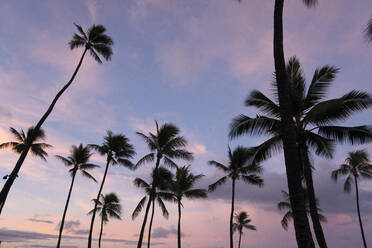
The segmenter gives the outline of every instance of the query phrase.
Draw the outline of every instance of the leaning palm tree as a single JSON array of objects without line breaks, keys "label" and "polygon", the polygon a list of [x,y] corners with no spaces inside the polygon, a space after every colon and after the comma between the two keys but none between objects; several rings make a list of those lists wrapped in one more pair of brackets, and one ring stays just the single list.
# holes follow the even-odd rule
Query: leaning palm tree
[{"label": "leaning palm tree", "polygon": [[370,162],[368,153],[364,150],[358,150],[354,152],[349,152],[344,164],[341,164],[339,169],[334,170],[331,175],[331,176],[336,182],[341,174],[341,176],[347,176],[344,185],[344,191],[349,194],[351,190],[351,185],[354,180],[356,195],[356,200],[357,210],[361,232],[362,237],[364,246],[364,248],[367,248],[360,212],[359,199],[359,195],[358,182],[359,178],[372,179],[372,165]]},{"label": "leaning palm tree", "polygon": [[[129,139],[123,134],[115,134],[111,131],[107,131],[107,135],[104,137],[104,141],[102,145],[95,145],[93,144],[89,145],[94,149],[101,155],[106,157],[106,165],[103,177],[96,199],[96,204],[95,208],[97,207],[98,201],[101,195],[108,171],[110,165],[120,165],[124,166],[128,168],[133,168],[133,164],[129,159],[133,158],[135,154],[134,147],[129,143]],[[93,211],[91,221],[89,234],[88,239],[88,248],[92,247],[91,246],[92,240],[92,234],[93,230],[96,211]]]},{"label": "leaning palm tree", "polygon": [[[328,100],[324,99],[339,70],[337,67],[326,65],[315,70],[312,80],[308,88],[306,87],[304,74],[300,62],[296,57],[292,57],[287,64],[286,70],[289,78],[296,132],[297,154],[301,163],[300,170],[305,179],[314,231],[320,247],[325,247],[326,244],[321,224],[317,212],[316,199],[312,175],[312,165],[309,158],[311,149],[318,155],[328,158],[332,158],[335,144],[340,143],[362,144],[372,141],[372,126],[356,126],[352,127],[336,126],[334,122],[345,120],[353,114],[366,109],[372,105],[372,99],[369,93],[353,90],[338,98]],[[256,159],[260,161],[270,158],[275,153],[281,151],[285,136],[282,129],[283,123],[280,118],[280,109],[276,94],[272,100],[256,89],[246,98],[245,105],[255,107],[259,110],[259,115],[253,118],[243,115],[236,117],[231,124],[230,137],[234,138],[243,134],[260,135],[269,135],[269,139],[257,147]],[[274,87],[278,87],[278,81],[274,80]]]},{"label": "leaning palm tree", "polygon": [[[290,203],[289,196],[288,192],[282,190],[282,193],[284,200],[280,202],[277,204],[277,208],[281,211],[286,210],[286,212],[283,217],[281,221],[282,228],[287,231],[288,229],[288,223],[293,219],[293,215],[292,210]],[[319,217],[319,220],[322,222],[327,222],[327,220],[325,216],[321,214],[322,210],[319,208],[317,208]],[[306,204],[306,209],[309,216],[310,214],[309,204],[307,196],[307,192],[304,188],[305,192]]]},{"label": "leaning palm tree", "polygon": [[263,184],[263,180],[260,176],[262,171],[262,167],[257,163],[253,161],[253,153],[252,149],[245,148],[238,146],[233,152],[228,146],[228,166],[213,160],[208,163],[213,166],[222,171],[225,175],[214,183],[209,186],[209,191],[213,191],[219,186],[226,182],[229,177],[232,181],[232,193],[230,219],[230,248],[233,248],[233,217],[234,213],[235,193],[235,185],[237,180],[242,179],[246,183],[261,187]]},{"label": "leaning palm tree", "polygon": [[147,200],[148,202],[146,209],[143,222],[146,223],[151,204],[152,206],[152,211],[149,225],[148,236],[148,240],[147,244],[149,248],[151,243],[151,232],[152,226],[155,210],[155,202],[156,200],[162,211],[163,217],[168,218],[169,214],[164,203],[164,200],[173,200],[173,195],[165,191],[169,190],[173,175],[169,170],[163,167],[158,167],[157,171],[155,168],[154,168],[151,174],[151,183],[148,183],[144,180],[140,178],[136,178],[134,181],[135,186],[144,190],[146,194],[140,201],[133,212],[132,219],[136,218],[142,210]]},{"label": "leaning palm tree", "polygon": [[250,224],[251,220],[248,215],[247,212],[243,211],[238,214],[235,214],[234,216],[235,222],[233,225],[233,230],[239,232],[239,239],[238,248],[242,247],[241,246],[241,239],[243,232],[244,229],[254,230],[255,232],[256,228],[254,225]]},{"label": "leaning palm tree", "polygon": [[89,146],[84,146],[81,144],[78,146],[73,145],[70,152],[70,155],[67,157],[56,155],[56,158],[62,162],[62,163],[68,167],[70,167],[69,172],[72,179],[63,214],[62,219],[60,224],[59,235],[57,244],[57,248],[60,247],[63,229],[65,218],[71,195],[73,186],[75,181],[76,174],[79,170],[82,175],[96,182],[95,178],[87,171],[99,167],[97,165],[89,163],[89,158],[93,155]]},{"label": "leaning palm tree", "polygon": [[372,42],[372,16],[368,21],[364,31],[365,35],[366,38],[368,42]]},{"label": "leaning palm tree", "polygon": [[[29,141],[28,141],[31,136],[31,134],[34,130],[34,127],[32,127],[28,128],[27,133],[26,133],[21,129],[19,133],[15,128],[11,127],[10,126],[10,131],[14,137],[16,141],[7,142],[0,144],[0,149],[10,148],[13,152],[20,154],[22,153],[26,146]],[[46,153],[45,149],[50,148],[52,148],[52,146],[48,144],[42,142],[40,143],[36,143],[45,140],[46,137],[43,129],[39,129],[38,133],[35,134],[33,139],[34,139],[31,143],[31,145],[30,150],[32,154],[46,161],[46,156],[48,156],[47,151]],[[2,178],[6,179],[8,178],[8,174]]]},{"label": "leaning palm tree", "polygon": [[196,175],[190,172],[189,167],[191,166],[185,166],[181,167],[177,167],[175,178],[172,183],[170,189],[178,206],[178,248],[181,248],[181,205],[183,208],[182,200],[183,198],[194,199],[206,198],[207,196],[206,190],[202,189],[195,189],[193,188],[197,182],[197,181],[201,179],[204,175],[200,174]]},{"label": "leaning palm tree", "polygon": [[[137,163],[135,167],[136,168],[146,163],[154,162],[155,158],[156,158],[154,173],[156,173],[161,161],[163,161],[164,165],[175,168],[177,167],[176,163],[172,160],[177,159],[181,159],[189,161],[193,159],[192,153],[191,153],[184,149],[187,145],[187,141],[184,137],[179,135],[180,131],[179,128],[174,125],[169,123],[165,123],[159,127],[158,123],[155,120],[156,128],[156,133],[149,132],[148,135],[138,132],[137,133],[146,143],[150,151],[150,153],[141,158]],[[142,246],[143,237],[146,224],[147,218],[144,218],[139,237],[137,248],[141,248]],[[152,201],[148,201],[147,209],[148,207],[149,209]]]},{"label": "leaning palm tree", "polygon": [[58,100],[71,84],[80,68],[83,61],[85,55],[88,50],[91,55],[98,63],[103,63],[99,55],[101,55],[106,61],[110,60],[113,53],[111,47],[113,43],[112,39],[107,35],[105,34],[106,30],[104,26],[100,25],[94,25],[86,31],[85,33],[80,25],[74,24],[79,32],[74,34],[73,39],[69,43],[70,49],[72,50],[76,48],[85,47],[79,62],[72,76],[68,82],[57,94],[50,105],[47,110],[38,122],[34,129],[35,132],[32,132],[29,141],[25,146],[14,168],[0,193],[0,214],[5,203],[7,196],[14,181],[25,159],[35,137],[50,114]]},{"label": "leaning palm tree", "polygon": [[[98,244],[99,248],[101,248],[101,242],[103,231],[104,224],[108,223],[109,219],[110,218],[114,218],[120,220],[121,220],[121,206],[120,201],[116,194],[114,193],[110,193],[105,195],[102,194],[96,205],[97,205],[96,209],[92,209],[88,214],[93,214],[94,211],[98,212],[101,217],[101,225]],[[93,199],[94,202],[96,202],[96,199]]]}]

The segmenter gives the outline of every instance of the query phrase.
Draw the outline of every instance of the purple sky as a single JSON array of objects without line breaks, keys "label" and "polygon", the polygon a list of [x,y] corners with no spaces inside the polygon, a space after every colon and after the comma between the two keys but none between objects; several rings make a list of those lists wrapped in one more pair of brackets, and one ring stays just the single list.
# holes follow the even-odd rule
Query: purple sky
[{"label": "purple sky", "polygon": [[[66,169],[53,155],[68,155],[71,144],[101,143],[106,130],[125,133],[136,147],[136,161],[147,152],[145,144],[135,135],[136,131],[148,132],[154,129],[154,121],[175,123],[189,142],[189,148],[195,155],[192,172],[206,174],[200,185],[205,187],[222,175],[207,165],[207,160],[225,161],[227,144],[251,146],[259,144],[265,137],[244,137],[230,142],[227,137],[228,126],[232,118],[241,113],[255,115],[255,110],[244,107],[244,99],[251,90],[258,89],[269,95],[273,69],[272,43],[273,1],[245,0],[241,3],[231,0],[129,0],[31,1],[0,1],[0,143],[11,140],[8,130],[9,126],[26,129],[36,123],[58,89],[68,80],[78,61],[81,50],[70,51],[67,45],[75,30],[74,21],[86,28],[93,24],[103,24],[114,40],[114,55],[111,62],[99,65],[91,58],[86,59],[73,85],[57,104],[56,108],[44,126],[48,142],[55,147],[49,151],[48,163],[29,155],[9,196],[0,221],[0,240],[7,241],[5,247],[53,247],[70,182]],[[320,0],[317,8],[307,10],[299,0],[287,0],[285,10],[285,53],[287,58],[294,55],[299,57],[309,81],[316,67],[328,64],[340,67],[341,71],[330,90],[330,97],[338,97],[353,89],[371,91],[371,69],[372,47],[363,40],[362,30],[372,11],[371,4],[364,0]],[[295,248],[292,225],[287,233],[280,226],[281,214],[276,208],[276,203],[281,200],[280,190],[286,189],[283,159],[281,153],[264,163],[265,187],[260,189],[238,183],[237,196],[237,210],[246,210],[259,231],[244,233],[242,247],[260,248],[264,247]],[[350,248],[362,246],[356,215],[354,193],[347,195],[343,193],[342,182],[336,184],[330,180],[330,172],[344,160],[348,151],[372,146],[351,147],[338,145],[334,160],[314,159],[316,170],[314,174],[315,185],[320,205],[328,219],[324,229],[330,247]],[[183,225],[184,247],[201,248],[220,248],[228,246],[228,228],[230,188],[228,184],[214,193],[206,200],[185,201]],[[150,165],[134,172],[121,168],[111,168],[104,193],[115,192],[120,196],[124,211],[124,221],[112,221],[105,228],[106,247],[134,247],[131,241],[136,241],[143,215],[131,222],[130,215],[143,194],[131,184],[135,177],[148,178]],[[85,247],[85,238],[90,218],[85,214],[92,208],[91,199],[95,197],[99,186],[79,176],[72,195],[67,217],[65,247]],[[153,241],[161,248],[175,248],[177,217],[176,205],[167,203],[170,217],[167,221],[158,214],[155,218]],[[367,182],[361,182],[361,208],[368,243],[372,244],[372,184]],[[0,150],[0,176],[9,173],[18,157],[8,150]],[[366,111],[352,117],[345,125],[371,124],[372,111]],[[94,162],[103,165],[104,158],[94,155]],[[92,173],[100,180],[104,169],[99,169]],[[121,239],[124,243],[112,241]]]}]

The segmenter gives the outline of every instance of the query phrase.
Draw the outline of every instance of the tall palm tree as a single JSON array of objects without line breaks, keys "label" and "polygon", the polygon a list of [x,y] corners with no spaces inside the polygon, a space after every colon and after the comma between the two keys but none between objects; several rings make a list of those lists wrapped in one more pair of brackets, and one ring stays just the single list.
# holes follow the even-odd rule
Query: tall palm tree
[{"label": "tall palm tree", "polygon": [[200,174],[196,175],[190,172],[189,167],[191,166],[184,166],[182,167],[177,167],[175,178],[172,183],[170,189],[178,206],[178,248],[181,248],[181,205],[183,208],[182,199],[184,198],[193,199],[206,198],[207,196],[206,190],[202,189],[194,189],[195,184],[205,175]]},{"label": "tall palm tree", "polygon": [[[110,218],[114,218],[120,220],[121,220],[121,206],[120,201],[116,194],[114,193],[110,193],[105,195],[102,194],[96,205],[97,205],[96,212],[98,212],[101,217],[101,225],[99,237],[99,248],[101,248],[101,242],[103,231],[104,224],[108,223],[109,219]],[[93,214],[94,210],[96,209],[92,209],[88,214]],[[96,199],[93,199],[94,202],[96,202]]]},{"label": "tall palm tree", "polygon": [[148,240],[147,244],[150,248],[151,240],[151,232],[152,226],[155,210],[155,202],[156,200],[162,211],[163,217],[168,218],[169,214],[164,203],[164,200],[173,200],[173,195],[166,190],[169,190],[173,175],[169,170],[163,167],[159,167],[156,169],[154,168],[151,174],[151,183],[148,183],[144,180],[140,178],[136,178],[134,181],[135,186],[144,190],[146,194],[140,201],[136,207],[132,214],[132,219],[136,218],[142,210],[148,199],[148,203],[146,208],[143,222],[146,223],[151,204],[152,206],[152,211],[149,225],[148,236]]},{"label": "tall palm tree", "polygon": [[[308,194],[310,213],[313,224],[315,234],[320,247],[325,247],[326,243],[320,221],[318,217],[315,192],[313,183],[312,172],[312,166],[309,157],[309,150],[312,149],[318,155],[328,158],[332,158],[335,142],[342,143],[347,142],[353,144],[363,144],[372,140],[372,127],[368,126],[357,126],[353,127],[335,126],[334,122],[346,119],[356,112],[366,109],[372,105],[372,98],[368,93],[355,90],[351,91],[339,98],[324,100],[323,98],[327,95],[328,89],[334,80],[339,69],[333,66],[326,65],[315,70],[311,83],[307,89],[305,82],[306,82],[300,62],[296,57],[291,57],[287,65],[286,70],[289,77],[292,104],[296,130],[297,154],[301,163],[299,170],[304,177]],[[282,150],[282,145],[287,134],[282,135],[282,129],[283,123],[280,118],[279,105],[276,100],[272,100],[259,91],[255,90],[246,98],[245,105],[255,107],[259,110],[260,114],[253,118],[243,115],[236,117],[231,124],[230,137],[234,138],[243,134],[249,134],[256,135],[267,134],[271,137],[260,145],[256,147],[257,151],[256,158],[260,161],[269,158],[274,153]],[[278,82],[274,80],[274,87],[278,87]],[[276,94],[273,99],[277,99]]]},{"label": "tall palm tree", "polygon": [[344,191],[349,194],[351,190],[351,185],[354,181],[355,185],[356,197],[357,210],[361,232],[362,237],[364,246],[364,248],[367,248],[362,221],[360,213],[359,199],[358,180],[361,178],[372,179],[372,165],[370,162],[368,153],[364,150],[358,150],[354,152],[349,152],[344,164],[341,164],[339,169],[334,170],[331,175],[331,176],[336,182],[341,174],[341,176],[347,176],[344,185]]},{"label": "tall palm tree", "polygon": [[250,224],[251,220],[248,215],[247,212],[243,211],[236,214],[234,216],[235,223],[233,225],[233,230],[239,232],[239,239],[238,248],[242,247],[241,246],[241,238],[244,229],[254,230],[255,232],[256,228],[254,225]]},{"label": "tall palm tree", "polygon": [[[134,147],[129,143],[129,139],[123,134],[115,134],[111,131],[107,131],[107,135],[104,138],[104,142],[100,145],[91,144],[90,147],[94,149],[101,155],[106,157],[106,164],[104,173],[99,190],[97,195],[94,209],[96,209],[99,199],[101,195],[108,171],[110,165],[121,165],[133,169],[133,164],[129,159],[133,158],[135,154]],[[89,234],[88,239],[88,248],[92,247],[91,246],[92,240],[92,234],[93,230],[96,211],[93,211],[91,221]]]},{"label": "tall palm tree", "polygon": [[234,213],[235,193],[235,187],[236,181],[242,179],[246,183],[261,187],[263,184],[263,180],[260,176],[262,171],[262,167],[257,163],[253,161],[253,154],[252,149],[245,148],[238,146],[233,152],[228,146],[228,166],[213,160],[209,161],[209,164],[215,167],[225,173],[225,175],[214,183],[209,186],[209,191],[213,191],[219,186],[226,182],[229,177],[232,181],[232,198],[231,202],[230,225],[230,248],[233,248],[233,217]]},{"label": "tall palm tree", "polygon": [[68,167],[70,167],[69,172],[72,179],[64,210],[62,218],[60,225],[59,234],[57,245],[57,248],[60,247],[63,229],[65,218],[71,195],[73,186],[75,181],[76,174],[79,170],[82,175],[96,182],[96,179],[87,171],[99,167],[97,165],[89,163],[89,159],[94,154],[91,151],[89,146],[84,146],[81,144],[78,146],[73,145],[71,149],[69,157],[64,157],[56,154],[56,158],[62,162],[62,163]]},{"label": "tall palm tree", "polygon": [[111,47],[113,43],[112,39],[107,35],[105,34],[106,30],[104,26],[100,25],[94,25],[85,33],[80,25],[74,24],[79,32],[74,34],[73,39],[69,42],[70,50],[81,47],[85,47],[79,62],[72,76],[68,82],[57,94],[49,106],[47,110],[38,122],[34,129],[35,132],[32,132],[29,140],[26,144],[24,149],[21,154],[14,168],[0,193],[0,215],[8,194],[13,183],[25,159],[34,139],[34,136],[38,134],[43,124],[46,120],[52,111],[56,103],[61,96],[67,89],[70,86],[79,70],[82,63],[85,55],[88,50],[91,55],[98,63],[102,63],[102,59],[98,56],[101,55],[106,61],[110,60],[113,53]]},{"label": "tall palm tree", "polygon": [[[282,190],[282,193],[284,200],[278,203],[277,206],[277,207],[280,211],[287,210],[283,217],[281,221],[281,224],[284,230],[288,231],[288,222],[293,219],[293,215],[292,210],[290,203],[289,196],[288,192]],[[322,222],[327,222],[327,220],[325,216],[321,214],[322,210],[319,208],[317,208],[319,217],[319,220]],[[307,191],[305,190],[306,205],[306,209],[309,216],[310,214],[309,204],[307,196]]]},{"label": "tall palm tree", "polygon": [[[192,153],[188,152],[185,148],[187,145],[187,141],[184,137],[179,135],[180,131],[178,127],[170,123],[165,123],[159,127],[158,123],[155,120],[156,128],[156,133],[152,133],[150,132],[146,135],[140,132],[136,132],[146,143],[150,151],[150,153],[141,158],[137,163],[135,167],[136,168],[146,163],[152,162],[156,159],[154,173],[156,173],[161,161],[163,161],[164,165],[175,168],[177,167],[176,163],[172,160],[177,159],[181,159],[189,161],[193,159]],[[137,248],[141,248],[142,246],[143,237],[146,224],[147,218],[144,218],[139,237]],[[150,208],[151,202],[152,201],[148,201],[147,208]]]},{"label": "tall palm tree", "polygon": [[370,17],[370,19],[368,21],[364,31],[365,35],[366,38],[368,42],[372,42],[372,17]]}]

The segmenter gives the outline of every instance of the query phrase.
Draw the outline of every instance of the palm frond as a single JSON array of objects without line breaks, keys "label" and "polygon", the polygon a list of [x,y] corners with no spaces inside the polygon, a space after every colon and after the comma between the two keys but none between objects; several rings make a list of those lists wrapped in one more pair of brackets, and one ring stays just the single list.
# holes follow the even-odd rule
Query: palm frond
[{"label": "palm frond", "polygon": [[244,134],[256,135],[260,135],[272,132],[275,130],[279,130],[281,126],[281,122],[279,120],[264,116],[256,116],[256,118],[251,118],[245,115],[240,115],[235,117],[230,125],[230,130],[229,135],[230,139],[236,138]]},{"label": "palm frond", "polygon": [[154,153],[150,153],[146,155],[139,160],[134,167],[135,168],[137,168],[146,163],[150,163],[154,161],[155,157],[155,154]]},{"label": "palm frond", "polygon": [[264,185],[264,181],[263,180],[260,176],[252,174],[253,175],[242,175],[242,177],[243,181],[252,185],[258,186],[261,187]]},{"label": "palm frond", "polygon": [[257,90],[255,90],[250,93],[250,95],[246,98],[245,102],[245,106],[252,106],[258,108],[263,113],[276,118],[280,118],[280,109],[278,105],[272,101],[261,92]]},{"label": "palm frond", "polygon": [[372,41],[372,17],[370,17],[370,19],[368,21],[366,27],[365,25],[364,33],[367,41],[371,43]]},{"label": "palm frond", "polygon": [[310,8],[316,6],[318,4],[318,0],[302,0],[303,2],[306,6],[306,7]]},{"label": "palm frond", "polygon": [[192,199],[207,198],[207,191],[203,189],[194,189],[186,191],[184,193],[187,198]]},{"label": "palm frond", "polygon": [[349,127],[339,126],[323,126],[319,127],[318,132],[321,135],[327,138],[332,139],[338,142],[339,143],[349,143],[353,145],[356,144],[362,144],[367,143],[372,141],[372,126],[368,126],[364,125],[362,126]]},{"label": "palm frond", "polygon": [[54,156],[64,164],[67,166],[69,166],[73,165],[73,162],[71,160],[59,155],[56,155]]},{"label": "palm frond", "polygon": [[91,56],[95,59],[94,60],[100,64],[102,64],[103,63],[99,56],[98,55],[95,51],[96,50],[90,49],[90,51],[89,51]]},{"label": "palm frond", "polygon": [[168,210],[167,210],[165,205],[163,201],[160,197],[157,197],[157,200],[158,204],[162,211],[163,216],[167,219],[169,217],[169,213]]},{"label": "palm frond", "polygon": [[265,161],[266,160],[270,158],[276,154],[282,151],[283,145],[282,140],[280,135],[277,135],[267,140],[258,146],[251,148],[255,150],[254,159],[254,161],[259,162]]},{"label": "palm frond", "polygon": [[134,220],[139,214],[142,210],[147,200],[147,198],[145,195],[140,201],[134,210],[132,214],[132,220]]},{"label": "palm frond", "polygon": [[306,142],[309,147],[315,150],[315,153],[318,155],[323,156],[327,158],[332,158],[333,156],[335,144],[333,140],[329,139],[326,138],[312,132],[306,131],[305,135],[306,137]]},{"label": "palm frond", "polygon": [[142,188],[147,189],[145,188],[150,188],[150,186],[147,182],[140,178],[135,178],[135,180],[133,182],[135,186],[139,188]]},{"label": "palm frond", "polygon": [[222,170],[224,172],[228,172],[229,170],[229,168],[221,163],[217,162],[218,161],[210,160],[212,161],[208,161],[208,164],[213,166],[217,168],[218,169]]},{"label": "palm frond", "polygon": [[98,182],[97,181],[91,174],[84,170],[80,170],[83,176],[84,176],[94,181],[94,182]]},{"label": "palm frond", "polygon": [[211,193],[213,191],[218,187],[225,183],[227,179],[227,176],[225,176],[221,178],[214,183],[210,185],[209,185],[208,189]]},{"label": "palm frond", "polygon": [[346,193],[350,193],[351,191],[351,185],[353,182],[354,181],[351,175],[349,175],[346,179],[344,183],[344,190]]}]

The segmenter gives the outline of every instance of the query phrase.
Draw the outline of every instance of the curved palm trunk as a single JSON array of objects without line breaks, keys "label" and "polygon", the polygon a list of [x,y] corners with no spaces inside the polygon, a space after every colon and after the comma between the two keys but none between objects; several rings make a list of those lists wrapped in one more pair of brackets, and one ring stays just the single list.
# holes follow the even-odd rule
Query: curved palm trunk
[{"label": "curved palm trunk", "polygon": [[285,64],[283,44],[283,14],[284,0],[275,0],[274,15],[274,56],[278,93],[280,109],[280,114],[283,125],[282,127],[283,139],[284,156],[285,160],[287,180],[291,204],[293,213],[294,225],[297,243],[299,248],[314,248],[314,243],[311,236],[309,224],[306,213],[304,193],[301,186],[301,175],[298,166],[300,163],[297,155],[296,136],[296,131],[293,119],[292,110],[289,92],[289,81],[286,73]]},{"label": "curved palm trunk", "polygon": [[233,248],[233,220],[234,208],[235,192],[235,179],[233,179],[232,182],[232,197],[231,206],[230,223],[230,248]]},{"label": "curved palm trunk", "polygon": [[141,248],[142,246],[144,232],[146,224],[149,211],[152,201],[152,197],[150,197],[150,198],[147,205],[145,213],[143,222],[140,233],[138,243],[137,248]]},{"label": "curved palm trunk", "polygon": [[108,156],[106,166],[103,178],[99,189],[95,203],[94,210],[93,212],[91,221],[89,234],[88,239],[88,248],[91,248],[92,242],[92,235],[94,224],[94,223],[96,212],[98,201],[101,195],[102,191],[104,185],[108,170],[111,159],[109,154]]},{"label": "curved palm trunk", "polygon": [[238,248],[242,247],[241,246],[241,243],[242,231],[239,231],[239,239]]},{"label": "curved palm trunk", "polygon": [[181,248],[181,203],[182,202],[178,201],[178,216],[179,214],[178,219],[178,234],[177,232],[178,236],[178,248]]},{"label": "curved palm trunk", "polygon": [[150,248],[151,238],[151,232],[152,226],[154,215],[155,205],[154,200],[155,202],[155,197],[152,202],[152,212],[150,221],[149,225],[148,238],[148,242],[147,247]]},{"label": "curved palm trunk", "polygon": [[[0,216],[9,192],[20,170],[23,163],[32,144],[32,140],[34,139],[34,135],[32,134],[28,141],[17,162],[14,168],[9,176],[0,193]],[[56,103],[60,97],[67,89],[70,86],[79,70],[82,63],[85,55],[87,51],[86,47],[75,70],[71,78],[67,84],[59,91],[55,97],[47,110],[37,124],[34,129],[33,133],[37,133],[40,129],[43,124],[52,111]]]},{"label": "curved palm trunk", "polygon": [[355,181],[356,193],[356,199],[357,209],[359,221],[359,223],[361,231],[362,238],[363,240],[364,248],[367,248],[367,246],[365,238],[364,231],[363,227],[360,213],[359,198],[359,192],[358,187],[357,178],[358,177],[354,176]]},{"label": "curved palm trunk", "polygon": [[103,231],[103,224],[104,224],[103,220],[103,216],[102,215],[101,221],[101,225],[99,237],[99,245],[98,243],[99,247],[100,248],[101,248],[101,242]]},{"label": "curved palm trunk", "polygon": [[305,179],[308,196],[310,212],[311,217],[313,225],[314,232],[319,246],[321,248],[327,248],[327,246],[326,242],[321,223],[320,223],[318,210],[317,206],[315,193],[312,175],[312,170],[310,161],[308,155],[308,150],[305,144],[300,144],[300,148],[299,149],[301,157],[300,160],[302,160],[303,164],[304,177]]},{"label": "curved palm trunk", "polygon": [[75,172],[72,177],[72,179],[68,195],[65,206],[61,222],[59,231],[59,235],[56,248],[59,248],[60,246],[62,235],[65,219],[69,203],[75,178],[76,174],[76,172]]}]

